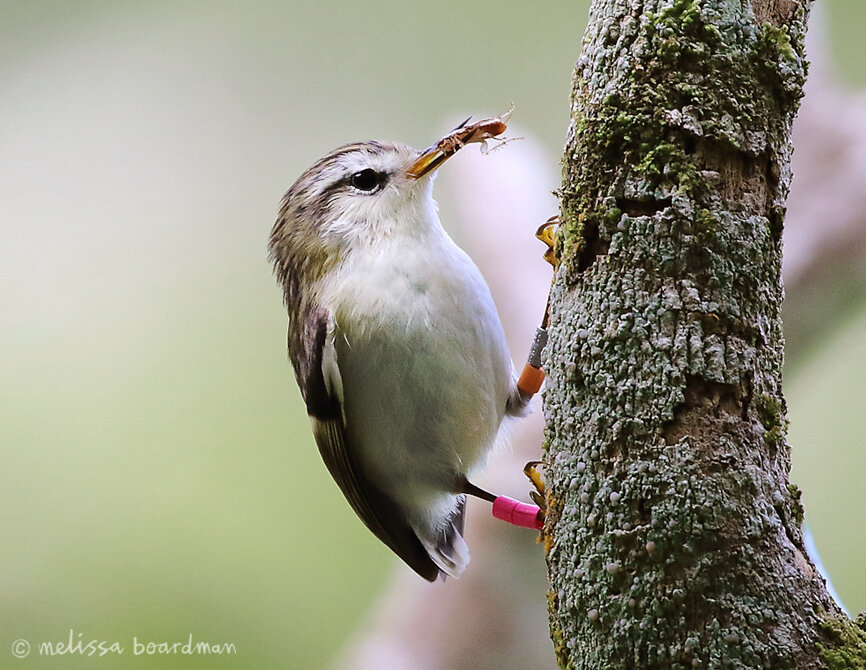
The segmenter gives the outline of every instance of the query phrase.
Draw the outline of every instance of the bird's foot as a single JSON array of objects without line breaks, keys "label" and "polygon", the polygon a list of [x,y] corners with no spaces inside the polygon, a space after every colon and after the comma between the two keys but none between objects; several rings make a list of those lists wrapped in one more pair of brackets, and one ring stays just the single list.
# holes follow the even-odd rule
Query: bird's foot
[{"label": "bird's foot", "polygon": [[537,466],[544,465],[543,461],[529,461],[524,467],[524,473],[532,484],[535,490],[530,492],[530,497],[538,506],[542,515],[544,515],[546,508],[546,500],[545,496],[546,490],[546,486],[540,474],[537,469]]},{"label": "bird's foot", "polygon": [[543,242],[547,247],[543,257],[555,270],[558,267],[559,261],[555,248],[556,238],[560,224],[560,219],[559,215],[552,216],[539,227],[535,234],[536,238]]}]

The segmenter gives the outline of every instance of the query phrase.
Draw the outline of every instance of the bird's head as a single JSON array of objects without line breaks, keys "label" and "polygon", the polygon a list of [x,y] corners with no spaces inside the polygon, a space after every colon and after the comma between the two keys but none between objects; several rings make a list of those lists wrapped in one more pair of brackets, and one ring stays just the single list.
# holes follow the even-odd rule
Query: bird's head
[{"label": "bird's head", "polygon": [[358,244],[374,244],[393,234],[413,234],[413,226],[428,225],[435,212],[435,204],[432,199],[432,182],[436,169],[444,160],[436,149],[420,152],[404,144],[370,141],[342,146],[319,160],[301,175],[284,196],[277,221],[272,230],[269,248],[278,273],[283,274],[282,264],[300,261],[298,256],[315,257],[326,266]]},{"label": "bird's head", "polygon": [[432,181],[437,169],[467,143],[484,142],[504,132],[509,114],[469,124],[469,118],[427,150],[419,151],[403,144],[371,141],[345,145],[324,156],[303,173],[284,196],[277,220],[271,232],[269,251],[278,276],[290,295],[294,285],[313,282],[359,247],[377,247],[390,241],[411,238],[416,239],[426,231],[439,226],[435,203],[432,197]]}]

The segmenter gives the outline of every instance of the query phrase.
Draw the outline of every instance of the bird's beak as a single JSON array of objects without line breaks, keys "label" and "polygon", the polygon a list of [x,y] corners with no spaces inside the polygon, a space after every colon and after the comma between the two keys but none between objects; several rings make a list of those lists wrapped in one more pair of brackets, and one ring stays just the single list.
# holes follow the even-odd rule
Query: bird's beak
[{"label": "bird's beak", "polygon": [[438,148],[437,144],[423,151],[416,161],[411,165],[407,172],[410,177],[418,179],[438,168],[443,163],[454,153],[447,153]]}]

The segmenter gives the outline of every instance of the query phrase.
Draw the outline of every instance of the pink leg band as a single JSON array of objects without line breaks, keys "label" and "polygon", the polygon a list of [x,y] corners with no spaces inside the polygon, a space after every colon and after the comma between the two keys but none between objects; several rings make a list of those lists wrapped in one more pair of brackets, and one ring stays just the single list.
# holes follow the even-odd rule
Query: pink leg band
[{"label": "pink leg band", "polygon": [[543,528],[543,522],[540,508],[533,504],[523,503],[505,496],[498,496],[493,503],[493,508],[492,512],[494,517],[520,527],[533,528],[539,530]]}]

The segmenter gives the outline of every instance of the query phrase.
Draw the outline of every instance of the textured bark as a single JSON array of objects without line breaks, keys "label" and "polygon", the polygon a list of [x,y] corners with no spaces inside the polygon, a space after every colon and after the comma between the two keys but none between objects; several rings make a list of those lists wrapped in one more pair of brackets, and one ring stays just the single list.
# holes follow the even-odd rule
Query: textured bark
[{"label": "textured bark", "polygon": [[790,177],[790,130],[805,78],[804,39],[808,0],[594,0],[581,56],[575,72],[571,124],[566,148],[562,205],[561,266],[554,292],[545,410],[547,422],[548,522],[546,527],[552,639],[562,668],[833,668],[847,639],[862,642],[862,631],[841,614],[806,556],[800,531],[799,491],[787,482],[790,463],[782,389],[781,232]]}]

